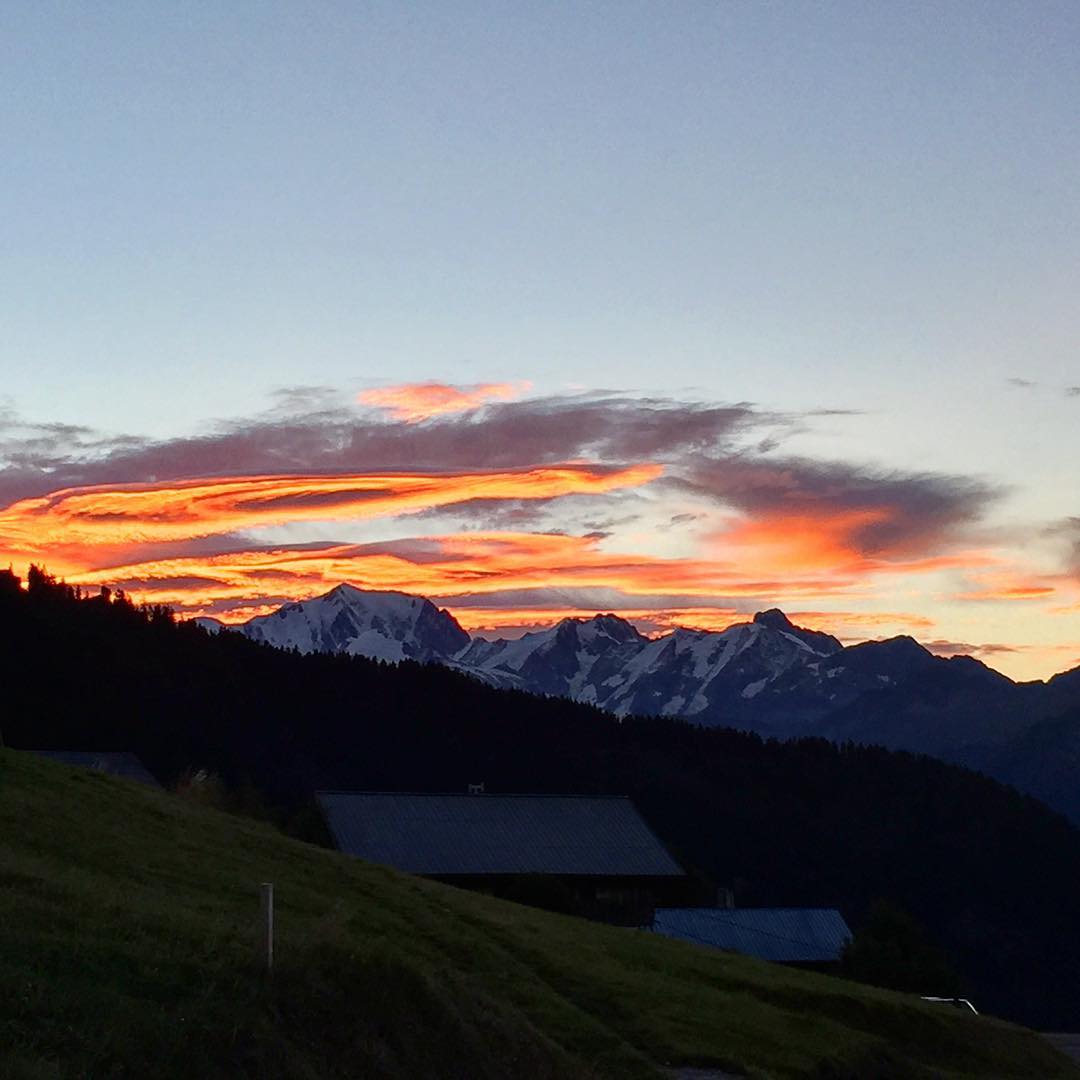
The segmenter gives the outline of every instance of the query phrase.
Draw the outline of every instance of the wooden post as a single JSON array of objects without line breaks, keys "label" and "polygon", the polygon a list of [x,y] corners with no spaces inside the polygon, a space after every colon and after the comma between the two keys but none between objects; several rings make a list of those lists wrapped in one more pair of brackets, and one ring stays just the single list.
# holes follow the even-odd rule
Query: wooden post
[{"label": "wooden post", "polygon": [[273,963],[274,905],[274,890],[273,883],[265,882],[260,885],[261,899],[261,914],[259,930],[259,944],[260,958],[268,972],[272,971]]}]

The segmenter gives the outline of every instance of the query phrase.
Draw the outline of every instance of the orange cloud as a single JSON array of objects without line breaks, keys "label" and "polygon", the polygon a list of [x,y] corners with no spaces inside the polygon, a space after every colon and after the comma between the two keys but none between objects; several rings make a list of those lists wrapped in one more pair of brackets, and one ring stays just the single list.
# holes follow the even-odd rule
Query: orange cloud
[{"label": "orange cloud", "polygon": [[887,521],[891,512],[887,508],[838,511],[834,514],[773,512],[737,523],[712,537],[718,548],[727,551],[734,549],[740,562],[745,566],[768,565],[773,571],[806,572],[843,570],[849,572],[865,572],[870,561],[860,552],[855,538],[859,531]]},{"label": "orange cloud", "polygon": [[[289,601],[307,599],[345,581],[367,589],[389,589],[441,598],[469,630],[496,631],[538,629],[566,616],[589,617],[596,611],[569,605],[505,607],[504,592],[525,597],[532,591],[608,589],[627,598],[626,604],[604,607],[634,622],[645,634],[663,633],[677,626],[719,631],[748,617],[734,609],[733,600],[786,608],[795,624],[832,633],[845,640],[913,633],[920,637],[935,624],[926,617],[904,613],[832,611],[802,607],[797,598],[837,598],[867,591],[861,579],[820,572],[746,576],[743,566],[713,559],[673,558],[608,551],[597,536],[491,532],[458,534],[377,544],[246,550],[126,561],[109,567],[82,567],[66,573],[69,583],[90,586],[105,584],[122,587],[138,602],[167,603],[183,616],[212,615],[226,622],[240,622]],[[1061,653],[1036,647],[994,657],[994,665],[1017,677],[1045,676],[1060,667]],[[671,596],[700,597],[697,605],[671,605]],[[467,604],[454,605],[454,597],[468,598]]]},{"label": "orange cloud", "polygon": [[935,620],[928,617],[906,612],[793,611],[788,613],[789,617],[796,625],[809,629],[819,630],[832,634],[843,641],[864,640],[871,637],[888,637],[906,633],[915,635],[932,629],[936,626]]},{"label": "orange cloud", "polygon": [[[843,640],[862,640],[870,636],[891,636],[902,633],[924,632],[936,626],[933,619],[908,613],[884,612],[854,612],[790,611],[787,615],[796,626],[830,633]],[[728,607],[692,607],[684,606],[659,608],[612,606],[603,607],[604,612],[614,614],[634,624],[645,635],[658,635],[679,628],[719,632],[750,619],[749,613]],[[502,632],[508,630],[532,630],[545,628],[564,618],[590,618],[597,613],[597,608],[565,607],[458,607],[450,603],[449,608],[462,626],[471,632]]]},{"label": "orange cloud", "polygon": [[974,587],[953,595],[951,599],[965,601],[1007,601],[1044,600],[1056,595],[1061,580],[1059,575],[1027,575],[1012,571],[1005,570],[973,575]]},{"label": "orange cloud", "polygon": [[997,560],[988,552],[968,551],[926,556],[894,552],[887,556],[866,551],[862,538],[866,531],[890,523],[895,512],[888,507],[830,512],[823,508],[814,513],[764,512],[753,518],[736,522],[709,537],[712,550],[736,562],[748,574],[762,573],[864,577],[873,573],[923,573],[937,570],[975,567],[992,564]]},{"label": "orange cloud", "polygon": [[342,545],[312,549],[284,548],[149,560],[67,574],[71,584],[114,584],[128,589],[136,600],[171,604],[192,613],[211,613],[227,618],[243,618],[250,604],[308,598],[345,580],[369,589],[389,589],[440,597],[491,595],[513,589],[560,588],[617,588],[629,596],[660,597],[675,594],[724,597],[741,596],[772,599],[779,596],[842,594],[855,584],[846,579],[748,578],[735,568],[713,560],[667,558],[606,552],[595,537],[518,533],[467,533],[431,538],[408,545]]},{"label": "orange cloud", "polygon": [[[122,586],[137,601],[171,604],[183,615],[210,614],[235,622],[326,591],[341,582],[444,598],[469,630],[495,631],[545,626],[567,615],[588,617],[596,612],[575,607],[576,597],[592,594],[624,598],[613,610],[652,635],[678,626],[719,631],[747,617],[734,608],[782,605],[798,624],[846,639],[923,632],[935,623],[909,614],[830,612],[812,606],[860,605],[884,574],[895,589],[897,576],[961,568],[974,588],[963,599],[1071,597],[1061,577],[1023,574],[992,553],[954,550],[926,555],[907,545],[882,552],[871,541],[890,531],[892,508],[759,508],[733,520],[706,540],[704,552],[679,557],[619,551],[616,538],[599,527],[584,536],[490,530],[371,543],[258,547],[258,529],[300,523],[397,516],[481,500],[542,500],[639,488],[662,475],[663,467],[651,463],[612,469],[583,463],[498,471],[208,477],[165,482],[71,487],[0,508],[0,565],[12,562],[20,573],[34,560],[74,584]],[[527,598],[516,609],[504,593]]]},{"label": "orange cloud", "polygon": [[[511,630],[534,630],[546,628],[565,618],[590,619],[599,612],[594,608],[568,607],[535,608],[457,607],[451,604],[449,609],[461,625],[471,632],[493,632]],[[657,634],[679,627],[713,630],[723,630],[735,623],[747,621],[748,616],[729,608],[681,608],[659,609],[632,607],[604,607],[604,613],[613,614],[636,625],[646,635]]]},{"label": "orange cloud", "polygon": [[640,465],[619,469],[572,465],[505,472],[449,474],[386,474],[331,476],[263,476],[189,480],[164,484],[136,484],[66,489],[42,497],[21,500],[0,511],[0,556],[16,562],[45,558],[60,573],[102,564],[102,555],[111,555],[118,561],[131,561],[131,549],[144,544],[186,540],[296,522],[398,515],[477,499],[548,499],[570,494],[601,493],[644,484],[662,474],[661,466]]},{"label": "orange cloud", "polygon": [[531,386],[529,382],[513,383],[487,383],[462,387],[436,382],[426,382],[393,386],[362,391],[358,396],[358,402],[390,412],[391,418],[408,423],[418,423],[435,417],[473,410],[490,401],[514,399]]}]

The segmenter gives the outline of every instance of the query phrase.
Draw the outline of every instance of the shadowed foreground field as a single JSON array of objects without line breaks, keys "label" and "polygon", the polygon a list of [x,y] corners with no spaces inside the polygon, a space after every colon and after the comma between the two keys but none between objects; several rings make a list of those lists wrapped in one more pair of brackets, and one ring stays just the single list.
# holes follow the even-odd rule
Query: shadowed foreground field
[{"label": "shadowed foreground field", "polygon": [[[1041,1037],[1005,1023],[928,1006],[904,996],[512,905],[364,864],[283,837],[265,826],[187,804],[168,794],[9,751],[0,751],[0,1077],[223,1077],[520,1078],[657,1077],[665,1064],[712,1066],[757,1077],[882,1078],[921,1077],[1077,1077],[1080,1072]],[[255,958],[258,884],[274,881],[277,901],[276,967],[272,979],[260,973]]]}]

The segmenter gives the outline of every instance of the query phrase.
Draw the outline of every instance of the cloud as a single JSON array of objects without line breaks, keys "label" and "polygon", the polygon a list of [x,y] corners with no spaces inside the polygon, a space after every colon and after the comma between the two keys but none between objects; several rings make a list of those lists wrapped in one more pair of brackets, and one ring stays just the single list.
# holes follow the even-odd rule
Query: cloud
[{"label": "cloud", "polygon": [[984,571],[967,575],[969,586],[964,590],[952,595],[951,599],[967,602],[1005,602],[1039,600],[1047,600],[1058,593],[1061,580],[1059,575],[1032,574],[1007,568]]},{"label": "cloud", "polygon": [[[418,593],[493,611],[518,594],[522,611],[609,610],[645,612],[653,631],[681,618],[714,627],[760,601],[809,603],[872,593],[874,574],[919,574],[950,567],[991,567],[993,559],[963,539],[1001,492],[981,481],[941,474],[892,472],[777,453],[782,442],[807,416],[764,413],[745,403],[715,404],[603,393],[518,400],[501,399],[489,386],[453,389],[441,408],[434,395],[383,400],[390,417],[356,410],[328,387],[292,387],[276,392],[272,406],[261,415],[217,424],[202,434],[160,441],[109,436],[73,426],[28,424],[0,410],[0,560],[43,562],[75,583],[121,585],[139,598],[232,617],[327,590],[339,582]],[[341,523],[378,518],[391,538],[376,544],[343,543]],[[301,525],[319,543],[291,544],[288,528]],[[618,603],[587,605],[581,597],[603,594]],[[558,604],[542,598],[536,590],[565,596]]]},{"label": "cloud", "polygon": [[1032,389],[1037,387],[1038,383],[1021,377],[1012,377],[1007,379],[1007,383],[1014,388],[1023,389]]},{"label": "cloud", "polygon": [[750,524],[733,526],[725,538],[740,545],[766,544],[780,537],[791,548],[784,561],[820,561],[837,557],[857,563],[866,558],[924,555],[954,541],[963,528],[977,521],[1002,492],[979,480],[940,474],[883,472],[845,463],[812,461],[804,458],[764,459],[735,456],[728,459],[698,459],[685,470],[683,486],[724,506],[735,507],[750,518]]},{"label": "cloud", "polygon": [[[344,579],[365,588],[398,590],[424,595],[449,608],[468,630],[512,635],[552,624],[564,617],[589,617],[598,612],[613,612],[632,621],[647,635],[681,627],[720,631],[779,598],[843,596],[857,585],[827,577],[750,579],[740,570],[710,560],[670,559],[606,550],[596,538],[556,534],[470,533],[363,544],[280,546],[197,556],[181,556],[88,571],[68,577],[74,584],[120,586],[140,601],[168,603],[188,615],[208,614],[239,622],[268,607],[322,593]],[[829,611],[796,607],[789,614],[798,625],[829,631],[847,640],[918,632],[934,625],[927,617],[908,613]]]},{"label": "cloud", "polygon": [[661,611],[699,607],[724,608],[750,615],[756,608],[754,599],[734,601],[727,598],[712,599],[703,595],[672,593],[654,593],[643,596],[610,586],[571,586],[538,586],[527,588],[508,587],[492,592],[465,592],[449,596],[432,595],[432,599],[445,606],[452,606],[455,610],[470,609],[511,612],[518,609],[561,611],[580,610],[594,614],[600,612],[635,610]]},{"label": "cloud", "polygon": [[287,416],[302,414],[310,416],[315,414],[330,415],[342,408],[342,393],[335,388],[321,385],[295,385],[277,388],[269,394],[273,403],[269,413]]},{"label": "cloud", "polygon": [[745,405],[727,406],[704,405],[657,399],[580,395],[491,404],[481,415],[439,419],[422,425],[353,425],[351,450],[391,466],[403,460],[457,467],[485,463],[489,468],[587,459],[611,463],[647,460],[673,462],[692,452],[716,451],[729,448],[737,437],[759,427],[777,424],[775,417],[757,413]]},{"label": "cloud", "polygon": [[794,610],[787,613],[792,622],[801,627],[828,632],[845,642],[895,636],[901,634],[920,634],[934,628],[936,622],[927,616],[910,612],[880,611],[845,611]]},{"label": "cloud", "polygon": [[579,465],[504,472],[453,474],[387,474],[316,476],[246,476],[165,483],[64,489],[43,497],[20,500],[0,511],[0,551],[28,558],[75,561],[91,556],[96,549],[119,555],[144,544],[180,541],[304,521],[393,516],[460,502],[488,499],[547,499],[578,492],[602,492],[649,482],[661,473],[661,466],[641,465],[619,469]]},{"label": "cloud", "polygon": [[525,633],[544,629],[565,618],[589,619],[598,614],[613,614],[631,623],[645,636],[657,636],[679,627],[713,630],[723,630],[736,623],[747,621],[747,615],[733,609],[720,607],[693,609],[660,609],[636,607],[596,607],[516,608],[496,607],[492,608],[458,607],[451,604],[450,609],[459,623],[472,634],[479,636],[517,637]]},{"label": "cloud", "polygon": [[1064,393],[1067,398],[1080,397],[1080,386],[1074,385],[1065,388]]},{"label": "cloud", "polygon": [[742,434],[784,423],[771,415],[757,413],[748,406],[714,406],[664,400],[582,395],[489,404],[482,412],[436,417],[422,423],[396,422],[357,414],[353,409],[331,407],[321,388],[295,388],[280,395],[278,401],[320,405],[316,412],[284,412],[277,405],[264,415],[221,423],[205,434],[160,441],[125,436],[109,437],[81,429],[77,434],[24,423],[0,435],[0,504],[65,488],[120,483],[168,481],[199,477],[388,472],[448,472],[456,470],[504,470],[586,461],[613,465],[646,461],[675,462],[691,451],[726,452]]},{"label": "cloud", "polygon": [[1063,562],[1067,573],[1080,582],[1080,515],[1063,519],[1053,523],[1045,529],[1045,534],[1055,540],[1064,542]]},{"label": "cloud", "polygon": [[357,395],[359,402],[388,412],[393,419],[411,424],[450,414],[474,410],[491,401],[513,399],[529,389],[530,383],[487,383],[468,386],[456,386],[435,382],[406,384],[366,390]]},{"label": "cloud", "polygon": [[[479,636],[510,636],[550,626],[562,618],[589,618],[598,613],[612,613],[630,622],[647,637],[665,634],[679,628],[715,632],[749,621],[755,607],[714,605],[704,606],[682,606],[614,604],[557,605],[528,607],[523,605],[483,607],[462,605],[455,600],[447,605],[462,626]],[[844,640],[861,640],[884,629],[891,635],[918,632],[933,626],[933,621],[920,616],[900,613],[872,613],[793,611],[788,613],[793,623],[800,627],[828,632]]]},{"label": "cloud", "polygon": [[[173,604],[189,610],[226,610],[232,602],[273,598],[279,601],[311,597],[344,580],[363,588],[389,589],[442,598],[501,594],[507,590],[558,589],[616,589],[636,599],[681,594],[698,598],[698,602],[730,603],[731,598],[842,595],[856,587],[853,580],[824,575],[751,578],[735,567],[710,559],[670,558],[605,550],[599,538],[541,533],[466,533],[363,545],[347,544],[295,547],[280,546],[209,556],[185,556],[119,565],[66,575],[72,584],[110,584],[130,589],[139,600]],[[193,591],[187,584],[195,578],[214,583]]]},{"label": "cloud", "polygon": [[147,441],[136,436],[99,433],[85,426],[59,423],[37,423],[20,419],[10,406],[0,407],[0,501],[6,492],[19,490],[23,485],[40,489],[42,482],[56,486],[55,477],[78,465],[106,460],[112,456],[126,454],[145,445]]},{"label": "cloud", "polygon": [[922,641],[925,648],[936,655],[949,657],[965,655],[978,656],[996,656],[1004,654],[1014,654],[1020,650],[1017,646],[998,643],[990,643],[978,644],[940,640]]},{"label": "cloud", "polygon": [[972,656],[982,660],[991,666],[1007,668],[1014,679],[1037,679],[1053,672],[1066,671],[1080,666],[1080,647],[1075,641],[1058,644],[1038,644],[972,643],[935,640],[923,642],[924,646],[937,655],[949,657],[956,656]]}]

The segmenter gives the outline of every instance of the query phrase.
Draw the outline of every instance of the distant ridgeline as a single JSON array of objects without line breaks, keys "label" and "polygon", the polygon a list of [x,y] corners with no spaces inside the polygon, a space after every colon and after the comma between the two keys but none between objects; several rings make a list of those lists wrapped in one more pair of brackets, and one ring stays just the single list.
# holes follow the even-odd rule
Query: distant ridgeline
[{"label": "distant ridgeline", "polygon": [[[321,596],[289,604],[230,629],[255,640],[302,652],[344,653],[395,662],[407,659],[444,664],[496,687],[570,698],[621,715],[671,715],[707,727],[729,727],[777,738],[821,737],[925,753],[980,770],[1019,787],[1080,821],[1080,668],[1044,682],[1016,683],[970,656],[939,657],[908,636],[846,646],[828,634],[796,626],[776,608],[720,631],[681,629],[650,639],[615,614],[563,619],[554,626],[512,640],[471,638],[450,613],[422,597],[396,592],[362,590],[343,583]],[[220,632],[222,624],[203,618],[204,626]]]},{"label": "distant ridgeline", "polygon": [[[485,781],[487,791],[628,795],[665,846],[703,885],[730,885],[739,906],[837,908],[857,933],[874,901],[887,898],[912,915],[962,972],[966,993],[981,1009],[1041,1027],[1072,1031],[1080,1021],[1080,916],[1074,890],[1080,877],[1080,832],[1044,806],[979,775],[925,757],[815,740],[780,743],[729,730],[696,728],[675,718],[617,718],[581,703],[492,688],[444,667],[407,661],[395,666],[346,655],[301,655],[175,621],[165,608],[138,609],[121,596],[81,597],[37,570],[23,590],[16,579],[0,573],[0,735],[11,748],[133,752],[167,787],[207,772],[220,779],[226,804],[264,812],[296,833],[319,820],[312,797],[320,790],[465,792],[470,782]],[[1080,717],[1059,722],[1069,734],[1080,730]]]}]

